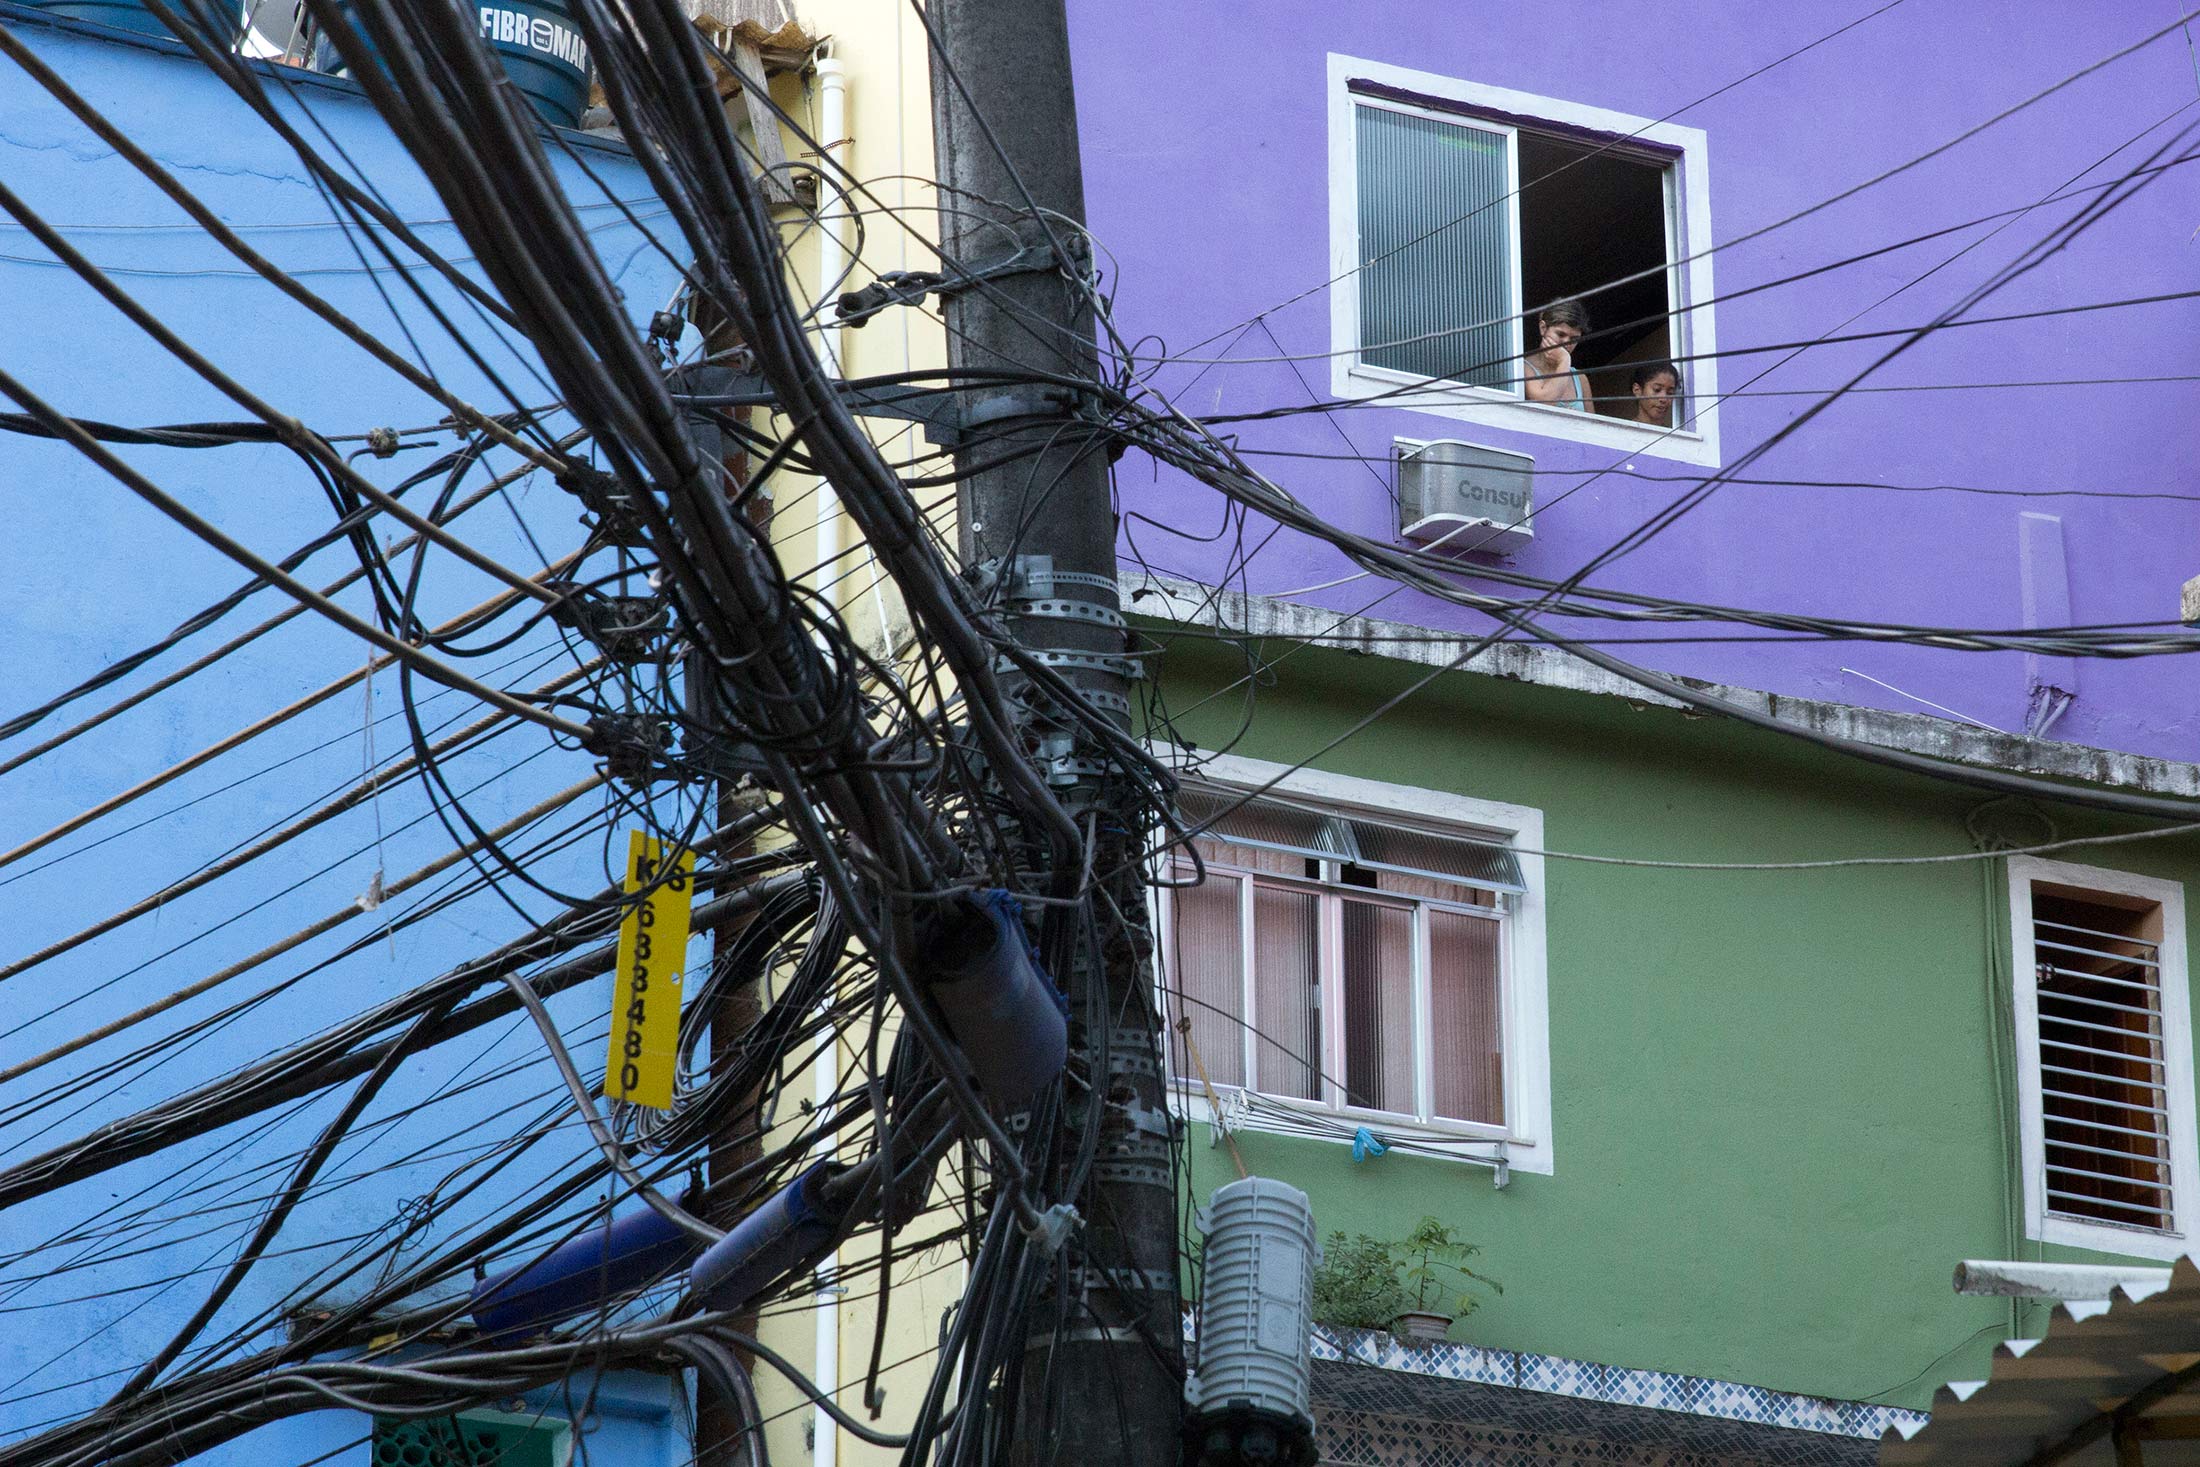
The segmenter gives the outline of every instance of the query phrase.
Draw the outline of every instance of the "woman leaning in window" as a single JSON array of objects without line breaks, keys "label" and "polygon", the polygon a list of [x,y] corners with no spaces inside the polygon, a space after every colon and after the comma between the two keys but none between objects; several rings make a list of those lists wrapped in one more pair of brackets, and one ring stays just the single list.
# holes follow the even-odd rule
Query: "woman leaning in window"
[{"label": "woman leaning in window", "polygon": [[1573,367],[1572,350],[1589,329],[1589,316],[1579,301],[1567,299],[1552,303],[1537,316],[1540,348],[1526,355],[1523,388],[1526,400],[1588,413],[1590,390],[1584,375]]}]

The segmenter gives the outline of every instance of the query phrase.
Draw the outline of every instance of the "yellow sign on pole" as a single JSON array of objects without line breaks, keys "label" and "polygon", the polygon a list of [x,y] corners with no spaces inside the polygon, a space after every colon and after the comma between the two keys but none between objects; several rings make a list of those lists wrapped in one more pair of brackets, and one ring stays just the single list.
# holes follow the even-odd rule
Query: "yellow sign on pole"
[{"label": "yellow sign on pole", "polygon": [[679,1015],[689,933],[695,853],[682,850],[666,873],[663,844],[639,831],[630,832],[629,864],[623,887],[629,896],[658,885],[628,911],[620,926],[615,989],[604,1092],[609,1097],[663,1110],[671,1109],[679,1030]]}]

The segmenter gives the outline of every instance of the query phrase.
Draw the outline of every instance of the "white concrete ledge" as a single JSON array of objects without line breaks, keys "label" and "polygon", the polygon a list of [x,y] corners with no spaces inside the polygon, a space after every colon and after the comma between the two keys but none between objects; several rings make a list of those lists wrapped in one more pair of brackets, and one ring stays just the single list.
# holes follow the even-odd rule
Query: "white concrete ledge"
[{"label": "white concrete ledge", "polygon": [[1956,1266],[1953,1283],[1955,1292],[1963,1295],[2054,1299],[2064,1301],[2107,1301],[2120,1289],[2135,1302],[2169,1287],[2173,1277],[2171,1269],[2121,1266],[1997,1260],[1964,1260]]},{"label": "white concrete ledge", "polygon": [[[1926,715],[1900,713],[1678,678],[1703,691],[1810,731],[1956,762],[2159,794],[2200,798],[2200,765],[2001,733]],[[1261,637],[1308,641],[1340,650],[1425,666],[1444,667],[1458,654],[1457,641],[1431,639],[1428,628],[1335,612],[1280,599],[1212,588],[1175,577],[1131,576],[1124,582],[1125,611],[1133,615]],[[1680,710],[1697,717],[1696,711],[1555,648],[1522,642],[1502,642],[1484,651],[1460,675],[1494,677]]]}]

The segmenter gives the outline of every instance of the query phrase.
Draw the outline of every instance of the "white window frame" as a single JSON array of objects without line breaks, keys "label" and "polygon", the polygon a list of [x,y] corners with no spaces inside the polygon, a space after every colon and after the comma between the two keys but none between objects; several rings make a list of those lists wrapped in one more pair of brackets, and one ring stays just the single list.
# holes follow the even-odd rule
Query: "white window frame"
[{"label": "white window frame", "polygon": [[[1385,398],[1389,405],[1468,423],[1561,439],[1707,467],[1720,466],[1719,397],[1706,134],[1700,129],[1329,52],[1328,82],[1331,315],[1331,392],[1340,399]],[[1517,178],[1517,126],[1351,92],[1352,81],[1372,82],[1465,106],[1634,138],[1679,151],[1666,173],[1667,259],[1674,261],[1667,290],[1675,305],[1672,350],[1684,373],[1692,428],[1667,430],[1528,401],[1517,391],[1452,382],[1433,383],[1424,391],[1400,393],[1398,388],[1430,380],[1361,362],[1359,355],[1357,107],[1368,105],[1470,125],[1507,136],[1508,175]],[[1521,301],[1518,194],[1508,200],[1516,311],[1538,303]]]},{"label": "white window frame", "polygon": [[[2182,884],[2176,882],[2032,857],[2008,858],[2012,984],[2025,1224],[2028,1239],[2142,1258],[2173,1261],[2188,1252],[2188,1237],[2200,1222],[2200,1150],[2196,1150],[2193,1056]],[[2163,931],[2159,952],[2171,1178],[2171,1230],[2162,1231],[2048,1214],[2046,1197],[2044,1123],[2031,891],[2034,881],[2141,899],[2160,906]]]},{"label": "white window frame", "polygon": [[[1549,1074],[1548,989],[1544,904],[1543,813],[1538,809],[1414,787],[1288,766],[1239,756],[1203,757],[1196,773],[1201,783],[1250,790],[1277,781],[1269,793],[1358,814],[1407,823],[1418,829],[1504,842],[1513,848],[1527,892],[1509,899],[1499,951],[1503,1025],[1505,1126],[1438,1119],[1425,1121],[1391,1114],[1259,1093],[1262,1104],[1333,1120],[1360,1120],[1383,1135],[1505,1142],[1510,1169],[1547,1175],[1554,1171]],[[1417,1087],[1425,1095],[1431,1076],[1431,1040],[1425,977],[1426,960],[1416,933],[1416,961],[1424,976],[1416,985],[1414,1022]],[[1214,1124],[1213,1108],[1197,1078],[1176,1077],[1173,1096],[1185,1114]],[[1331,1076],[1341,1071],[1342,1026],[1324,1022],[1322,1069]],[[1164,885],[1155,898],[1157,932],[1169,933],[1170,895]],[[1258,1111],[1241,1124],[1262,1130]],[[1325,981],[1325,1013],[1332,1000]]]}]

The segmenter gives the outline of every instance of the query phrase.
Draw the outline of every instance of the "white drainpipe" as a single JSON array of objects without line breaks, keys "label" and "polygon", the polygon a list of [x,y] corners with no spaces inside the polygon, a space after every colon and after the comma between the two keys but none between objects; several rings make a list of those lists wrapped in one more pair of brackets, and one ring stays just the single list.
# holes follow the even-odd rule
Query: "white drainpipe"
[{"label": "white drainpipe", "polygon": [[[844,156],[846,79],[843,64],[821,44],[814,63],[819,96],[819,140],[825,155],[819,162],[822,175],[818,198],[825,217],[819,222],[818,287],[821,292],[838,293],[849,258],[845,235],[848,219],[833,164]],[[817,560],[828,586],[842,574],[837,558],[843,549],[839,501],[830,481],[820,477],[814,496]],[[845,375],[846,326],[840,324],[837,306],[827,305],[822,314],[826,364],[836,377]],[[837,596],[828,589],[828,600],[837,601]]]},{"label": "white drainpipe", "polygon": [[[832,1398],[839,1388],[840,1323],[838,1313],[843,1290],[835,1283],[819,1291],[815,1307],[816,1339],[812,1378],[825,1397]],[[821,1407],[813,1407],[813,1467],[835,1467],[837,1460],[837,1425]],[[821,1039],[816,1055],[817,1116],[828,1115],[834,1089],[835,1043],[830,1034]],[[820,1261],[818,1273],[829,1278],[837,1273],[838,1255],[836,1248]],[[831,1150],[829,1141],[819,1149]]]},{"label": "white drainpipe", "polygon": [[[818,198],[825,215],[819,231],[818,287],[821,292],[838,293],[848,263],[846,206],[836,201],[841,197],[833,163],[844,159],[846,131],[846,79],[843,64],[822,45],[813,60],[818,88],[822,178]],[[816,1340],[812,1379],[828,1399],[839,1391],[841,1289],[836,1286],[819,1293],[815,1308]],[[814,494],[816,553],[829,605],[840,599],[832,584],[843,572],[838,560],[843,548],[839,502],[830,481],[820,477]],[[817,1115],[828,1114],[837,1078],[835,1039],[829,1030],[820,1040],[814,1056]],[[822,1408],[813,1407],[813,1467],[837,1467],[837,1425]],[[825,308],[824,344],[829,368],[837,378],[845,375],[846,326],[838,324],[838,307]],[[818,1271],[827,1278],[837,1273],[837,1249],[822,1260]]]}]

